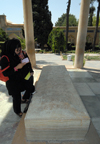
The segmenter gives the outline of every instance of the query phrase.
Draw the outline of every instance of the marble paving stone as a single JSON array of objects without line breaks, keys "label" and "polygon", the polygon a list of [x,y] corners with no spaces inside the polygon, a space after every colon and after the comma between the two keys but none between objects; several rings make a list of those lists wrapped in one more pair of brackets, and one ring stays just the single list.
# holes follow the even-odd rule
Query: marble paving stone
[{"label": "marble paving stone", "polygon": [[96,95],[99,101],[100,101],[100,94],[98,95]]},{"label": "marble paving stone", "polygon": [[[14,112],[12,108],[12,107],[11,103],[10,105],[7,105],[4,107],[2,109],[0,105],[0,116],[1,122],[4,121],[8,120],[9,121],[17,121],[19,118]],[[5,118],[5,119],[4,120],[4,118]],[[13,118],[13,119],[12,120],[12,118]]]},{"label": "marble paving stone", "polygon": [[67,69],[68,73],[69,71],[78,72],[84,72],[82,71],[87,72],[87,70],[79,69],[75,68],[73,69]]},{"label": "marble paving stone", "polygon": [[67,69],[71,78],[93,78],[86,70],[74,69]]},{"label": "marble paving stone", "polygon": [[98,82],[100,82],[100,78],[96,78],[94,79]]},{"label": "marble paving stone", "polygon": [[100,94],[100,83],[96,83],[98,82],[94,83],[87,83],[91,89],[94,93],[95,94]]},{"label": "marble paving stone", "polygon": [[92,77],[100,79],[100,71],[88,71],[89,73]]},{"label": "marble paving stone", "polygon": [[79,83],[86,83],[89,82],[87,83],[92,82],[97,82],[97,80],[93,78],[79,78],[71,77],[73,83],[76,83],[74,82]]},{"label": "marble paving stone", "polygon": [[88,130],[90,123],[90,118],[82,102],[80,97],[77,92],[73,84],[65,67],[66,66],[47,66],[42,69],[42,71],[39,80],[37,84],[36,89],[37,92],[35,93],[25,118],[25,124],[26,134],[27,140],[33,141],[38,140],[83,140]]},{"label": "marble paving stone", "polygon": [[91,144],[87,141],[74,141],[72,142],[64,142],[61,144]]},{"label": "marble paving stone", "polygon": [[91,76],[97,81],[95,82],[100,82],[100,69],[99,71],[93,70],[95,71],[88,71]]},{"label": "marble paving stone", "polygon": [[9,139],[6,140],[6,139],[0,143],[1,144],[11,144],[12,143],[12,139],[7,140]]},{"label": "marble paving stone", "polygon": [[[12,107],[12,103],[10,102],[9,104],[8,100],[11,99],[11,97],[7,100],[8,99],[3,98],[2,102],[0,102],[0,144],[10,144],[12,143],[12,139],[14,135],[17,128],[18,124],[20,120],[20,119],[14,112]],[[0,96],[1,98],[1,94]]]},{"label": "marble paving stone", "polygon": [[5,86],[7,84],[5,82],[1,81],[0,82],[0,86]]},{"label": "marble paving stone", "polygon": [[9,96],[7,91],[3,92],[5,93],[1,92],[0,93],[0,102],[4,100],[8,100],[11,99],[11,96]]},{"label": "marble paving stone", "polygon": [[92,121],[95,128],[96,129],[99,136],[100,138],[100,117],[96,118],[92,118]]},{"label": "marble paving stone", "polygon": [[61,144],[75,144],[75,142],[64,142]]},{"label": "marble paving stone", "polygon": [[85,67],[93,70],[94,69],[98,69],[96,70],[100,71],[100,60],[99,62],[97,61],[89,60],[91,61],[86,61],[85,66]]},{"label": "marble paving stone", "polygon": [[12,138],[14,135],[18,125],[18,122],[6,121],[2,122],[2,124],[0,126],[0,144],[7,144],[5,143],[10,144],[11,144],[12,140]]},{"label": "marble paving stone", "polygon": [[74,85],[77,91],[80,96],[95,96],[95,94],[94,94],[86,83],[74,83]]},{"label": "marble paving stone", "polygon": [[81,98],[86,108],[88,113],[89,113],[89,115],[91,118],[100,117],[100,102],[97,97],[93,97],[92,95],[92,97],[88,96],[81,96]]},{"label": "marble paving stone", "polygon": [[42,70],[40,69],[34,69],[34,85],[40,75]]},{"label": "marble paving stone", "polygon": [[5,93],[7,93],[7,89],[6,86],[1,86],[0,91],[0,92]]},{"label": "marble paving stone", "polygon": [[75,142],[75,144],[91,144],[88,142]]}]

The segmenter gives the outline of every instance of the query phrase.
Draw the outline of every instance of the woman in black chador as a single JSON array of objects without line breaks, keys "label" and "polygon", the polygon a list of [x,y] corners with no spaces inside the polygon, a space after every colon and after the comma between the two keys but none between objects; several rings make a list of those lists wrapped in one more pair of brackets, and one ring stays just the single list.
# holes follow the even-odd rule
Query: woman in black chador
[{"label": "woman in black chador", "polygon": [[[13,107],[14,111],[17,115],[22,116],[21,107],[21,103],[26,103],[28,100],[30,96],[30,94],[34,92],[35,90],[35,88],[33,84],[33,72],[30,61],[23,61],[25,60],[29,60],[28,56],[27,56],[26,52],[22,51],[21,46],[21,44],[19,40],[17,39],[13,39],[6,41],[2,50],[2,56],[5,55],[9,58],[10,63],[10,67],[6,70],[3,72],[4,76],[8,76],[9,78],[9,79],[6,83],[6,85],[9,95],[12,95],[13,99]],[[3,57],[1,60],[1,68],[3,69],[9,65],[8,61],[6,57]],[[22,99],[21,98],[21,91],[23,91],[26,90],[24,95]]]}]

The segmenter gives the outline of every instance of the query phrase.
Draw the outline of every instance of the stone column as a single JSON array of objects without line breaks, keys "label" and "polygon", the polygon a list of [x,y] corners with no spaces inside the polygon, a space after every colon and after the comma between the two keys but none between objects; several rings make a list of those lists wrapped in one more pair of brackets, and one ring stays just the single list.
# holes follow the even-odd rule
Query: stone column
[{"label": "stone column", "polygon": [[89,10],[90,0],[81,0],[80,16],[79,19],[78,30],[76,44],[76,49],[75,58],[75,62],[74,67],[77,68],[82,68],[83,66],[84,53],[85,47],[86,38],[87,32],[88,18]]},{"label": "stone column", "polygon": [[34,39],[33,22],[32,9],[32,5],[31,0],[23,0],[23,5],[24,19],[24,25],[25,37],[26,49],[32,65],[32,67],[35,67],[36,66],[35,53],[35,48]]}]

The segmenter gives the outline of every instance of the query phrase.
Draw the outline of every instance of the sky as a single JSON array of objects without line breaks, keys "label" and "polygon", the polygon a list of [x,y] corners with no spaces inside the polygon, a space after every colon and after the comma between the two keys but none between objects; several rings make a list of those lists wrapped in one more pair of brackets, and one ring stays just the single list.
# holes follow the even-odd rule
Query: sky
[{"label": "sky", "polygon": [[[23,10],[23,0],[0,0],[0,15],[6,14],[4,15],[6,15],[6,19],[12,22],[13,23],[20,24],[24,23]],[[64,13],[66,13],[67,4],[68,0],[48,0],[48,2],[49,12],[50,10],[52,15],[51,20],[53,24],[54,27],[55,25],[55,24],[57,21],[59,17],[62,17],[60,16]],[[80,6],[81,0],[71,0],[70,14],[76,15],[75,16],[78,20],[79,18],[80,10]],[[97,7],[97,2],[96,3],[95,1],[94,6]],[[41,1],[42,3],[42,0]],[[96,14],[96,11],[95,12]]]}]

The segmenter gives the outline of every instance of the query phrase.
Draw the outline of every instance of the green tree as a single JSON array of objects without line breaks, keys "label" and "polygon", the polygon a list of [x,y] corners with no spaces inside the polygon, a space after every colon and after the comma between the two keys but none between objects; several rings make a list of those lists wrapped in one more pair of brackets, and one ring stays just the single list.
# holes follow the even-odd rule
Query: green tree
[{"label": "green tree", "polygon": [[100,7],[100,0],[97,0],[98,3],[97,12],[96,25],[95,33],[94,37],[93,46],[93,51],[95,48],[95,46],[97,34],[98,29],[99,19]]},{"label": "green tree", "polygon": [[[55,26],[66,26],[66,13],[64,14],[59,18],[58,19],[58,20],[55,24]],[[78,21],[75,16],[76,15],[70,14],[69,15],[69,26],[78,26]]]},{"label": "green tree", "polygon": [[48,40],[48,45],[51,47],[52,51],[53,52],[60,53],[61,50],[63,52],[65,49],[65,38],[64,34],[62,30],[59,29],[61,28],[55,28],[57,29],[53,29],[49,35]]},{"label": "green tree", "polygon": [[69,21],[69,14],[70,10],[71,0],[68,0],[68,4],[66,12],[66,51],[68,49],[67,45],[68,41],[68,36],[69,24],[70,26]]},{"label": "green tree", "polygon": [[23,39],[18,36],[15,34],[15,35],[17,38],[17,40],[18,38],[21,43],[21,46],[24,51],[26,47],[25,42],[25,38]]},{"label": "green tree", "polygon": [[51,18],[51,13],[48,9],[48,0],[41,0],[43,1],[39,0],[32,0],[32,7],[33,15],[34,31],[34,36],[36,40],[37,38],[37,42],[41,44],[41,48],[43,48],[44,44],[47,44],[48,38],[48,36],[52,29],[53,23],[52,25]]},{"label": "green tree", "polygon": [[9,39],[8,34],[6,34],[6,33],[1,27],[0,29],[0,41],[5,41]]},{"label": "green tree", "polygon": [[[93,18],[92,25],[95,26],[96,26],[96,15],[94,15]],[[98,26],[100,26],[100,15],[99,17],[99,21]]]},{"label": "green tree", "polygon": [[100,47],[100,32],[99,34],[99,49]]},{"label": "green tree", "polygon": [[89,10],[89,17],[88,22],[88,26],[94,26],[92,25],[94,10],[95,12],[95,7],[92,5]]},{"label": "green tree", "polygon": [[76,19],[75,15],[69,14],[69,26],[78,26],[78,20]]},{"label": "green tree", "polygon": [[66,26],[66,14],[61,14],[63,15],[59,18],[58,19],[58,20],[55,24],[55,26]]}]

